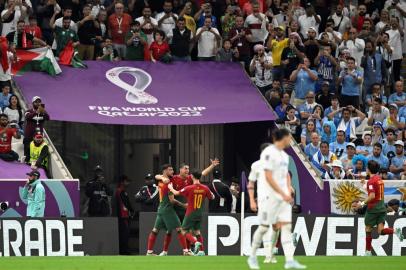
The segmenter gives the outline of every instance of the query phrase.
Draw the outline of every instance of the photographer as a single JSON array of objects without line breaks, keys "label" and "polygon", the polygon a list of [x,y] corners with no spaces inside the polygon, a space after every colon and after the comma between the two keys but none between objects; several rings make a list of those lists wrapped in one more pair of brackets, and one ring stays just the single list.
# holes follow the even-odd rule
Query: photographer
[{"label": "photographer", "polygon": [[46,197],[45,191],[44,187],[39,179],[41,174],[35,170],[34,170],[27,174],[29,177],[23,189],[22,194],[22,198],[28,201],[27,207],[27,211],[26,213],[27,217],[35,218],[39,218],[44,217]]},{"label": "photographer", "polygon": [[2,36],[7,36],[8,33],[15,31],[17,26],[17,22],[21,19],[24,19],[27,14],[27,10],[31,9],[30,8],[24,0],[8,0],[7,5],[1,13],[2,30],[1,35]]},{"label": "photographer", "polygon": [[100,25],[96,19],[91,13],[91,6],[86,4],[83,8],[83,18],[77,23],[78,29],[78,35],[80,43],[78,47],[78,52],[80,59],[85,60],[94,60],[94,51],[96,39],[96,36],[101,36]]},{"label": "photographer", "polygon": [[1,159],[5,161],[17,161],[19,157],[17,153],[12,150],[12,146],[11,145],[12,141],[12,137],[17,138],[15,139],[20,139],[21,137],[17,130],[17,126],[14,122],[14,125],[10,124],[9,125],[8,116],[5,114],[0,114],[0,159]]},{"label": "photographer", "polygon": [[220,45],[221,37],[218,30],[212,26],[212,17],[206,17],[204,21],[204,26],[197,29],[195,39],[194,37],[195,42],[198,42],[198,57],[199,61],[214,61],[218,50],[222,46]]},{"label": "photographer", "polygon": [[111,39],[107,38],[102,44],[102,50],[100,55],[96,57],[96,60],[111,61],[118,61],[120,60],[118,51],[114,48],[113,44]]},{"label": "photographer", "polygon": [[258,44],[254,46],[255,55],[250,64],[250,72],[255,75],[255,83],[258,88],[261,92],[264,95],[267,90],[271,89],[272,85],[272,57],[265,53],[264,45]]},{"label": "photographer", "polygon": [[101,217],[110,216],[111,208],[109,196],[112,196],[112,192],[105,181],[103,169],[99,165],[94,168],[94,177],[86,185],[85,195],[89,198],[88,209],[88,215],[91,217]]},{"label": "photographer", "polygon": [[30,144],[37,130],[39,130],[42,134],[45,122],[50,120],[50,117],[48,113],[45,109],[45,104],[43,104],[41,99],[38,95],[32,98],[32,103],[33,107],[26,112],[25,116],[25,120],[24,141],[23,139],[24,146],[24,150],[25,162],[28,163],[30,154]]},{"label": "photographer", "polygon": [[140,23],[137,21],[135,21],[130,24],[131,28],[129,32],[127,34],[125,40],[127,48],[126,51],[126,55],[125,59],[128,60],[139,61],[143,61],[144,59],[144,50],[147,45],[148,47],[147,40],[147,36],[142,32]]},{"label": "photographer", "polygon": [[228,35],[232,44],[232,46],[238,50],[239,54],[239,60],[245,63],[245,68],[248,72],[249,68],[249,66],[251,59],[251,52],[250,43],[252,40],[252,34],[250,30],[248,28],[244,27],[244,18],[240,15],[236,17],[235,22],[235,27],[229,31]]},{"label": "photographer", "polygon": [[355,64],[355,60],[352,56],[347,59],[347,68],[339,74],[338,83],[342,87],[341,94],[341,102],[342,106],[346,106],[350,105],[356,107],[354,108],[359,108],[360,102],[361,87],[361,83],[363,78],[363,72],[355,69],[356,68]]},{"label": "photographer", "polygon": [[165,35],[168,42],[169,43],[171,43],[172,35],[172,30],[176,27],[176,23],[178,18],[177,14],[173,13],[173,4],[171,0],[165,0],[163,7],[163,12],[157,14],[155,18],[157,20],[158,24],[158,28],[163,31]]}]

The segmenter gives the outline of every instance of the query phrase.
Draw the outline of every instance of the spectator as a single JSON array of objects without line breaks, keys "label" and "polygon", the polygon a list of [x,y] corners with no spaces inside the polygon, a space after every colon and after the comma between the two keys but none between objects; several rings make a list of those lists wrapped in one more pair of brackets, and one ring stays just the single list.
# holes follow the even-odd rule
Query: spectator
[{"label": "spectator", "polygon": [[290,77],[290,81],[295,83],[294,91],[295,97],[293,103],[294,106],[299,106],[305,103],[305,97],[309,99],[313,99],[314,103],[314,94],[315,84],[318,78],[316,71],[310,69],[310,62],[308,58],[304,58],[303,64],[299,64],[297,70],[293,71]]},{"label": "spectator", "polygon": [[107,38],[102,44],[102,50],[98,56],[97,55],[96,60],[111,61],[118,61],[120,60],[118,51],[114,48],[113,43],[111,39]]},{"label": "spectator", "polygon": [[28,48],[28,44],[27,41],[31,41],[33,45],[34,44],[38,43],[42,46],[47,46],[47,44],[42,40],[37,38],[30,34],[25,32],[24,30],[25,26],[25,21],[21,20],[17,22],[17,30],[15,31],[9,32],[6,37],[9,42],[15,46],[15,48],[20,49],[24,49]]},{"label": "spectator", "polygon": [[43,138],[43,134],[41,132],[37,132],[34,137],[34,139],[30,144],[30,151],[29,162],[33,170],[36,170],[40,168],[44,169],[46,173],[48,178],[50,178],[51,177],[49,167],[49,155],[50,155],[48,146],[46,142],[45,142]]},{"label": "spectator", "polygon": [[346,174],[341,161],[339,160],[335,160],[330,164],[329,165],[331,166],[327,166],[326,172],[324,173],[323,178],[327,180],[340,180],[345,179]]},{"label": "spectator", "polygon": [[19,155],[15,152],[12,149],[11,142],[12,144],[12,137],[19,139],[21,138],[20,134],[17,132],[16,128],[10,126],[9,124],[9,120],[7,115],[2,113],[1,115],[0,113],[0,159],[1,159],[5,161],[17,161],[19,157]]},{"label": "spectator", "polygon": [[164,3],[163,8],[163,12],[157,14],[155,20],[156,18],[157,24],[159,29],[163,31],[166,37],[166,41],[171,44],[172,34],[173,34],[172,30],[175,29],[178,16],[177,14],[173,13],[173,5],[172,1],[168,0],[165,0]]},{"label": "spectator", "polygon": [[379,18],[379,22],[375,24],[375,32],[378,33],[385,32],[386,29],[390,28],[390,20],[389,13],[387,9],[382,9]]},{"label": "spectator", "polygon": [[218,52],[216,58],[217,61],[222,62],[232,62],[236,59],[238,58],[238,51],[236,48],[234,49],[231,48],[231,44],[230,40],[227,39],[223,41],[223,46]]},{"label": "spectator", "polygon": [[[334,123],[338,129],[344,130],[346,138],[345,139],[347,142],[351,140],[355,140],[357,138],[356,135],[356,127],[358,127],[362,122],[365,118],[365,114],[360,111],[352,106],[349,106],[341,108],[339,110],[331,112],[328,116],[329,119],[332,120],[334,119]],[[335,118],[334,116],[340,112],[341,110],[342,117],[339,119]],[[358,114],[357,115],[356,117],[352,117],[353,112],[354,113]]]},{"label": "spectator", "polygon": [[211,27],[216,27],[217,25],[217,21],[216,17],[212,14],[212,8],[210,3],[203,3],[201,6],[201,7],[198,12],[194,15],[194,19],[197,24],[197,28],[200,28],[204,26],[205,25],[205,21],[207,17],[211,18]]},{"label": "spectator", "polygon": [[364,155],[355,155],[352,160],[353,165],[353,169],[352,170],[350,169],[347,173],[348,178],[351,179],[365,179],[366,175],[366,169],[368,160],[367,159]]},{"label": "spectator", "polygon": [[[336,43],[337,44],[340,44],[342,40],[342,34],[339,32],[334,30],[334,24],[335,24],[334,20],[330,19],[328,19],[326,23],[325,34],[327,34],[328,38],[329,43],[330,41],[330,46],[334,46],[334,51],[337,47]],[[321,39],[321,35],[323,34],[320,34],[319,39]]]},{"label": "spectator", "polygon": [[23,133],[22,131],[25,118],[24,116],[24,112],[21,107],[20,104],[18,97],[15,95],[11,95],[9,101],[9,105],[3,111],[3,113],[7,115],[11,126],[16,125],[16,128],[20,131],[18,132]]},{"label": "spectator", "polygon": [[391,162],[391,160],[396,154],[395,155],[396,149],[395,143],[396,139],[396,134],[394,129],[388,128],[386,131],[386,138],[385,142],[382,145],[382,152]]},{"label": "spectator", "polygon": [[154,35],[154,40],[155,40],[150,46],[150,55],[151,61],[155,63],[157,61],[167,63],[171,62],[172,59],[170,53],[170,49],[168,44],[165,40],[165,35],[163,31],[161,30],[157,30]]},{"label": "spectator", "polygon": [[196,33],[196,23],[192,15],[192,2],[187,2],[182,10],[179,15],[180,19],[182,16],[185,20],[186,24],[186,28],[191,31],[193,35]]},{"label": "spectator", "polygon": [[125,39],[126,45],[126,53],[125,60],[139,61],[143,61],[144,59],[144,51],[147,46],[148,46],[147,41],[147,37],[143,32],[141,29],[140,24],[138,21],[133,21],[130,26],[130,30],[126,35]]},{"label": "spectator", "polygon": [[[335,75],[336,71],[337,63],[335,59],[331,54],[332,53],[331,46],[323,46],[318,55],[315,59],[314,62],[317,67],[318,77],[319,79],[315,90],[317,94],[321,89],[324,82],[327,82],[329,92],[333,93],[335,90]],[[329,104],[330,102],[326,103]]]},{"label": "spectator", "polygon": [[315,132],[319,133],[318,132],[316,128],[316,123],[314,119],[309,119],[306,123],[305,128],[302,129],[301,136],[301,145],[303,149],[305,146],[311,142],[311,134]]},{"label": "spectator", "polygon": [[229,35],[230,30],[234,28],[236,24],[236,20],[237,16],[240,16],[240,11],[239,7],[231,6],[233,5],[228,5],[226,11],[225,10],[225,15],[221,17],[221,21],[222,31],[223,29],[222,37],[226,39],[230,39],[231,38]]},{"label": "spectator", "polygon": [[[109,16],[108,21],[108,34],[112,39],[113,43],[113,47],[118,51],[118,55],[120,58],[124,58],[126,54],[126,50],[125,37],[126,34],[129,30],[132,19],[130,15],[124,12],[124,5],[120,2],[116,2],[114,6],[114,13]],[[138,17],[137,19],[141,24],[141,28],[146,28],[147,20],[140,21]],[[146,9],[150,8],[144,8],[144,13]],[[146,35],[147,33],[145,30],[144,32]],[[140,18],[146,18],[146,16]],[[150,16],[150,11],[149,14]]]},{"label": "spectator", "polygon": [[127,189],[130,184],[130,180],[126,175],[121,176],[115,192],[115,196],[116,204],[117,210],[116,208],[118,219],[119,241],[119,255],[129,255],[130,253],[128,247],[128,242],[130,235],[130,218],[132,218],[134,214],[134,210],[132,206],[128,196]]},{"label": "spectator", "polygon": [[[26,34],[28,33],[35,37],[35,38],[42,39],[42,32],[40,27],[38,26],[36,17],[34,16],[30,16],[29,19],[29,24],[25,26],[24,31]],[[28,45],[28,48],[32,48],[37,46],[39,45],[34,45],[31,41],[27,41]]]},{"label": "spectator", "polygon": [[315,68],[316,67],[315,62],[315,60],[319,53],[320,45],[317,39],[316,40],[317,34],[316,30],[314,27],[310,27],[308,30],[308,39],[304,42],[305,52],[306,57],[310,59],[309,60],[311,64],[310,66],[311,68]]},{"label": "spectator", "polygon": [[184,17],[180,17],[177,22],[177,26],[172,30],[172,43],[170,47],[172,55],[174,61],[191,61],[190,50],[191,52],[191,42],[193,39],[193,32],[186,27],[186,21]]},{"label": "spectator", "polygon": [[230,186],[230,191],[232,195],[232,201],[231,212],[229,213],[239,213],[241,209],[241,200],[240,187],[238,181],[234,176],[231,181],[232,181],[231,185]]},{"label": "spectator", "polygon": [[[302,104],[298,107],[298,111],[300,112],[301,123],[304,124],[308,119],[312,119],[315,107],[318,105],[315,101],[315,95],[313,91],[309,91],[306,96],[306,102]],[[321,128],[321,126],[318,127]]]},{"label": "spectator", "polygon": [[46,197],[45,190],[40,180],[39,181],[40,175],[39,171],[34,170],[27,174],[29,177],[23,189],[22,194],[23,199],[27,200],[27,209],[26,216],[33,218],[40,218],[44,217],[45,208],[46,204]]},{"label": "spectator", "polygon": [[46,42],[46,44],[50,45],[53,43],[54,37],[53,29],[52,25],[51,20],[54,14],[59,14],[61,10],[61,7],[57,4],[56,0],[39,0],[39,3],[37,7],[37,17],[40,23],[40,27],[42,31],[43,37]]},{"label": "spectator", "polygon": [[335,13],[328,18],[331,19],[334,21],[334,28],[333,26],[334,31],[338,31],[339,32],[343,35],[348,27],[351,27],[351,22],[349,18],[343,14],[343,10],[344,8],[342,4],[338,4],[336,8]]},{"label": "spectator", "polygon": [[4,10],[2,10],[1,15],[2,29],[1,36],[6,36],[11,32],[17,31],[16,30],[18,21],[21,19],[23,20],[26,15],[27,8],[28,4],[24,1],[8,0]]},{"label": "spectator", "polygon": [[388,103],[391,104],[395,104],[400,108],[404,106],[406,106],[406,94],[404,91],[404,85],[403,80],[399,81],[396,81],[394,86],[395,90],[395,93],[391,94],[389,97]]},{"label": "spectator", "polygon": [[[290,97],[289,93],[285,92],[286,93],[283,93],[281,101],[281,105],[280,103],[275,109],[275,113],[279,116],[277,117],[281,119],[285,118],[287,111],[286,111],[289,106],[290,106],[294,107],[290,104]],[[278,80],[277,82],[280,84],[280,83]]]},{"label": "spectator", "polygon": [[327,81],[323,81],[321,85],[321,93],[317,94],[316,97],[316,103],[320,104],[325,112],[326,112],[325,110],[330,107],[332,97],[336,95],[332,94],[334,93],[330,93],[330,83]]},{"label": "spectator", "polygon": [[374,100],[375,98],[379,98],[381,102],[381,103],[384,107],[387,103],[387,98],[386,96],[382,94],[381,87],[381,85],[377,83],[374,83],[371,87],[371,91],[372,93],[366,95],[366,99],[364,105],[365,103],[365,105],[367,113],[373,105]]},{"label": "spectator", "polygon": [[389,109],[383,106],[382,104],[382,100],[378,97],[375,97],[371,107],[368,112],[368,125],[372,126],[372,124],[378,121],[379,122],[383,122],[389,115]]},{"label": "spectator", "polygon": [[337,133],[336,128],[333,121],[324,121],[322,127],[321,136],[321,140],[324,141],[328,142],[330,144],[336,141],[337,135]]},{"label": "spectator", "polygon": [[298,141],[300,136],[300,127],[301,129],[300,121],[296,115],[296,110],[293,106],[289,105],[286,109],[286,114],[283,118],[276,120],[276,124],[277,123],[289,130],[293,137]]},{"label": "spectator", "polygon": [[348,49],[350,54],[358,65],[361,63],[361,59],[363,55],[365,47],[365,43],[364,40],[357,37],[357,29],[352,27],[349,31],[349,35],[347,40],[342,41],[339,47],[339,49]]},{"label": "spectator", "polygon": [[289,11],[289,3],[280,1],[280,7],[276,8],[277,10],[274,11],[272,23],[273,24],[276,26],[278,26],[282,27],[286,29],[287,28],[289,24],[289,20],[293,19],[292,18],[292,12]]},{"label": "spectator", "polygon": [[336,141],[332,143],[329,145],[330,151],[334,153],[336,156],[336,157],[340,159],[342,157],[346,155],[346,151],[347,143],[345,140],[345,131],[343,130],[338,129],[337,132]]},{"label": "spectator", "polygon": [[1,88],[5,85],[7,85],[11,87],[11,80],[12,76],[11,71],[12,64],[15,60],[16,59],[15,52],[15,47],[13,44],[9,44],[8,40],[4,37],[0,37],[0,56],[1,54],[0,60],[1,58],[0,65],[0,88]]},{"label": "spectator", "polygon": [[273,109],[276,110],[276,108],[281,102],[281,98],[284,92],[284,91],[281,86],[281,82],[276,80],[273,80],[272,84],[272,88],[266,92],[264,96]]},{"label": "spectator", "polygon": [[252,46],[256,45],[257,44],[264,44],[265,41],[268,35],[268,19],[265,14],[261,13],[259,4],[257,2],[252,5],[252,7],[253,13],[247,16],[246,20],[245,21],[245,27],[249,28],[252,34]]},{"label": "spectator", "polygon": [[304,151],[306,155],[309,159],[311,161],[313,157],[320,149],[320,138],[318,133],[317,132],[313,132],[311,135],[311,143],[307,144],[305,148],[304,147]]},{"label": "spectator", "polygon": [[88,215],[91,217],[101,217],[110,216],[111,212],[111,207],[110,203],[109,196],[112,196],[112,192],[105,181],[103,169],[99,165],[94,168],[94,176],[91,180],[87,182],[85,192],[86,195],[89,199],[88,208]]},{"label": "spectator", "polygon": [[374,145],[372,154],[368,156],[368,161],[373,160],[377,162],[380,166],[381,168],[388,169],[389,167],[389,161],[387,157],[382,153],[382,144],[380,143],[375,143]]},{"label": "spectator", "polygon": [[389,39],[388,44],[392,49],[393,47],[392,55],[391,60],[392,58],[392,68],[393,80],[395,81],[399,81],[400,79],[401,64],[403,56],[402,53],[402,39],[404,35],[403,29],[399,28],[399,23],[397,19],[395,18],[391,18],[390,22],[391,26],[391,29],[390,29],[385,32],[389,35]]},{"label": "spectator", "polygon": [[57,46],[56,47],[55,53],[57,57],[60,56],[61,53],[70,42],[72,42],[72,46],[73,48],[77,48],[80,43],[79,40],[77,33],[70,28],[71,20],[68,16],[63,18],[62,27],[55,25],[55,17],[57,13],[56,14],[55,12],[50,21],[51,28],[53,28],[55,33],[55,38]]},{"label": "spectator", "polygon": [[232,195],[230,191],[229,187],[220,180],[221,176],[221,172],[218,170],[216,168],[213,172],[213,176],[214,178],[211,184],[208,186],[211,192],[215,195],[215,199],[209,201],[209,212],[212,213],[229,213],[231,212],[232,200]]},{"label": "spectator", "polygon": [[28,163],[30,155],[30,144],[34,137],[35,133],[39,131],[43,134],[43,130],[45,122],[50,120],[50,117],[48,113],[45,109],[45,104],[43,104],[41,99],[38,95],[32,98],[32,105],[34,106],[25,113],[25,120],[24,141],[23,139],[24,146],[24,150],[25,162]]},{"label": "spectator", "polygon": [[79,41],[80,43],[78,47],[78,52],[80,59],[85,60],[94,60],[94,53],[96,36],[101,36],[100,25],[96,19],[91,13],[91,6],[86,4],[83,8],[83,19],[77,23]]},{"label": "spectator", "polygon": [[[54,25],[60,28],[63,28],[63,18],[67,17],[71,18],[72,17],[72,6],[64,6],[62,10],[62,14],[63,16],[55,20],[54,21]],[[77,24],[71,19],[69,29],[77,33],[78,29],[77,28]],[[52,49],[55,50],[56,50],[57,46],[56,40],[54,38],[52,45]],[[52,14],[56,15],[60,14],[55,12]]]},{"label": "spectator", "polygon": [[339,102],[338,97],[337,95],[332,95],[331,98],[331,106],[327,108],[326,108],[324,113],[327,119],[328,119],[328,117],[332,112],[336,112],[334,115],[333,119],[335,122],[340,120],[342,116],[341,110]]},{"label": "spectator", "polygon": [[400,179],[400,175],[403,171],[404,172],[403,164],[406,162],[406,158],[404,154],[404,142],[400,140],[397,140],[394,145],[395,145],[396,149],[396,154],[391,160],[391,164],[389,168],[390,172],[394,174],[396,178],[396,179]]},{"label": "spectator", "polygon": [[334,160],[338,160],[334,153],[332,153],[329,149],[329,144],[326,142],[321,142],[320,145],[320,150],[313,155],[312,162],[313,164],[320,172],[323,175],[328,171],[330,170],[329,164],[331,164]]},{"label": "spectator", "polygon": [[386,130],[389,128],[391,128],[397,130],[402,130],[405,126],[405,122],[406,122],[404,117],[400,117],[398,114],[398,106],[394,103],[389,105],[389,115],[384,121],[382,124],[384,130]]},{"label": "spectator", "polygon": [[300,30],[299,25],[297,21],[294,20],[290,22],[288,27],[287,28],[288,36],[290,36],[290,34],[295,32],[298,33],[299,36],[302,41],[304,42],[305,40],[301,34],[300,35]]},{"label": "spectator", "polygon": [[394,180],[394,174],[390,172],[389,172],[387,168],[381,168],[380,167],[379,174],[381,178],[381,179],[386,180]]},{"label": "spectator", "polygon": [[0,95],[0,111],[4,111],[5,108],[9,106],[9,101],[12,94],[10,92],[10,86],[8,85],[3,85],[2,87],[2,91]]},{"label": "spectator", "polygon": [[141,212],[155,212],[157,209],[159,202],[159,192],[158,188],[155,184],[154,182],[155,182],[154,178],[152,174],[147,174],[145,177],[145,184],[138,192],[135,196],[135,200],[136,202],[141,204]]},{"label": "spectator", "polygon": [[204,23],[204,27],[198,28],[196,34],[195,39],[198,43],[198,59],[201,61],[214,61],[217,51],[220,46],[221,37],[218,30],[212,26],[212,21],[211,17],[206,17]]},{"label": "spectator", "polygon": [[246,0],[242,7],[243,14],[247,16],[253,13],[254,11],[254,5],[258,4],[259,5],[259,9],[262,13],[264,10],[264,6],[263,1],[259,0],[248,0],[247,2]]},{"label": "spectator", "polygon": [[403,164],[403,170],[400,174],[400,180],[406,180],[406,160]]},{"label": "spectator", "polygon": [[375,122],[373,126],[372,141],[372,145],[373,145],[378,142],[382,144],[384,142],[385,136],[384,137],[385,133],[381,122]]},{"label": "spectator", "polygon": [[309,118],[312,119],[314,119],[316,122],[316,128],[317,130],[321,130],[324,116],[324,112],[323,108],[320,104],[316,104],[313,109],[312,113]]},{"label": "spectator", "polygon": [[251,51],[250,44],[252,41],[252,34],[250,30],[248,28],[244,27],[244,18],[241,16],[236,16],[235,23],[235,27],[230,30],[228,34],[229,38],[232,43],[232,47],[237,49],[239,53],[239,60],[243,62],[244,62],[246,70],[248,71],[249,70],[249,66],[251,59]]},{"label": "spectator", "polygon": [[372,154],[373,150],[372,141],[372,137],[371,133],[365,132],[364,133],[362,138],[363,140],[363,145],[359,145],[356,147],[356,151],[357,153],[366,157]]},{"label": "spectator", "polygon": [[367,13],[367,9],[365,5],[361,4],[358,6],[357,13],[352,19],[352,23],[358,32],[360,32],[361,31],[365,20],[368,16],[366,13]]},{"label": "spectator", "polygon": [[272,57],[265,53],[265,49],[263,45],[259,44],[254,46],[255,55],[250,64],[250,72],[255,74],[255,83],[258,88],[261,92],[264,95],[267,90],[271,89],[272,83]]},{"label": "spectator", "polygon": [[346,145],[346,154],[343,155],[340,159],[340,160],[342,163],[344,170],[346,173],[346,175],[348,171],[353,168],[353,159],[356,153],[356,147],[354,143],[351,142]]},{"label": "spectator", "polygon": [[[284,78],[288,81],[292,73],[298,66],[303,60],[304,56],[305,58],[304,52],[305,50],[301,39],[298,33],[294,32],[292,32],[289,37],[289,46],[283,49],[281,57],[281,60],[284,67]],[[292,92],[293,85],[290,85],[288,90],[285,86],[285,88],[288,92]]]},{"label": "spectator", "polygon": [[362,39],[366,42],[366,41],[370,41],[373,43],[375,43],[377,36],[377,34],[375,33],[373,25],[375,25],[374,24],[372,20],[373,19],[367,18],[364,21],[363,26],[361,31],[359,32],[358,37]]},{"label": "spectator", "polygon": [[386,66],[387,72],[387,77],[385,78],[385,82],[386,82],[388,86],[392,81],[391,74],[392,76],[392,53],[394,49],[389,44],[389,34],[385,32],[383,32],[378,36],[377,43],[376,51],[377,51],[381,54]]},{"label": "spectator", "polygon": [[341,95],[341,105],[346,106],[351,105],[358,109],[360,103],[361,85],[363,74],[361,71],[355,69],[355,59],[351,56],[347,61],[347,71],[341,71],[338,79],[338,83],[342,86]]},{"label": "spectator", "polygon": [[308,3],[305,10],[306,14],[301,16],[298,18],[298,22],[300,27],[300,32],[305,39],[307,38],[307,34],[310,27],[314,27],[317,33],[319,30],[319,25],[321,22],[321,17],[315,13],[315,11],[313,7],[310,3]]},{"label": "spectator", "polygon": [[275,34],[271,33],[271,35],[268,41],[267,48],[272,52],[273,64],[273,80],[277,80],[280,81],[283,79],[284,75],[284,69],[282,65],[281,66],[281,61],[282,53],[285,48],[289,46],[289,39],[285,37],[285,29],[281,26],[279,26],[274,29]]},{"label": "spectator", "polygon": [[385,85],[385,81],[387,77],[386,73],[387,73],[386,65],[384,60],[381,54],[375,51],[375,46],[373,41],[367,40],[365,44],[365,52],[362,58],[360,66],[364,69],[363,94],[363,100],[365,100],[366,93],[370,93],[372,85],[376,83],[380,84]]}]

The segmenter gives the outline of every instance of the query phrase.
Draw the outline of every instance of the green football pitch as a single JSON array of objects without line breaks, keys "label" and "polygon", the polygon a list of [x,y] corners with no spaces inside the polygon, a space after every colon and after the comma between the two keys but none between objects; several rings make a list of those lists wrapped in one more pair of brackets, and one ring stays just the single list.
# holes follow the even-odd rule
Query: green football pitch
[{"label": "green football pitch", "polygon": [[[96,270],[154,270],[158,269],[169,270],[193,270],[197,269],[208,270],[227,270],[248,269],[246,262],[246,257],[230,256],[185,257],[181,256],[156,257],[136,256],[87,256],[85,257],[16,257],[0,258],[0,269],[5,270]],[[309,270],[398,270],[402,270],[406,269],[406,257],[322,257],[297,257],[300,262],[307,265]],[[261,264],[261,269],[283,269],[283,257],[278,256],[278,264],[267,265]],[[263,256],[258,258],[262,260]]]}]

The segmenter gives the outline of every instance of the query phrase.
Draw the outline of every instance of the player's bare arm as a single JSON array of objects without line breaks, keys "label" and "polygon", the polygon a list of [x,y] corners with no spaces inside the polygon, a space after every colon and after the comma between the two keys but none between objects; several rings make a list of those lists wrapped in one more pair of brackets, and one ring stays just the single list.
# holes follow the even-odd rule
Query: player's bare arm
[{"label": "player's bare arm", "polygon": [[272,173],[270,170],[265,170],[265,173],[266,179],[269,184],[274,190],[276,192],[282,196],[283,200],[284,200],[287,202],[291,202],[292,198],[290,194],[285,194],[273,178]]},{"label": "player's bare arm", "polygon": [[375,199],[375,193],[371,192],[373,193],[370,193],[368,197],[363,201],[358,203],[355,208],[355,210],[362,208],[363,206],[367,204],[371,201]]},{"label": "player's bare arm", "polygon": [[211,164],[205,169],[202,172],[202,176],[206,176],[212,172],[214,168],[220,164],[220,162],[218,158],[213,158],[215,159],[210,159]]},{"label": "player's bare arm", "polygon": [[258,208],[257,209],[257,204],[255,198],[255,182],[251,181],[249,181],[247,189],[248,189],[248,191],[250,202],[250,207],[253,212],[257,212]]},{"label": "player's bare arm", "polygon": [[171,203],[175,205],[175,204],[180,206],[186,209],[187,208],[187,204],[181,202],[175,199],[173,194],[169,195],[168,197]]},{"label": "player's bare arm", "polygon": [[155,179],[159,182],[161,181],[166,184],[167,183],[171,182],[170,181],[170,179],[162,175],[158,174],[156,176],[155,174]]},{"label": "player's bare arm", "polygon": [[181,193],[173,188],[173,186],[171,182],[169,185],[168,183],[168,187],[171,192],[176,196],[181,195]]}]

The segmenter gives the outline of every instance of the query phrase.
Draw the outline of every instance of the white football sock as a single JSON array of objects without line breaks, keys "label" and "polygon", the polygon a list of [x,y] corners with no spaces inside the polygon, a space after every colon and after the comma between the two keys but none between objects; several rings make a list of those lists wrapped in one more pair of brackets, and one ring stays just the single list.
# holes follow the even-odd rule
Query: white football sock
[{"label": "white football sock", "polygon": [[272,255],[272,240],[275,234],[274,230],[270,228],[268,230],[263,237],[263,241],[265,256],[267,257],[271,257]]},{"label": "white football sock", "polygon": [[295,248],[293,244],[292,235],[292,230],[291,232],[292,225],[290,224],[284,224],[286,225],[282,225],[281,232],[281,240],[285,256],[285,258],[286,262],[293,261],[293,257]]},{"label": "white football sock", "polygon": [[256,255],[257,249],[261,246],[262,240],[265,234],[268,230],[271,231],[271,229],[270,228],[263,225],[259,225],[259,226],[255,232],[253,237],[251,253],[251,257],[256,257]]}]

